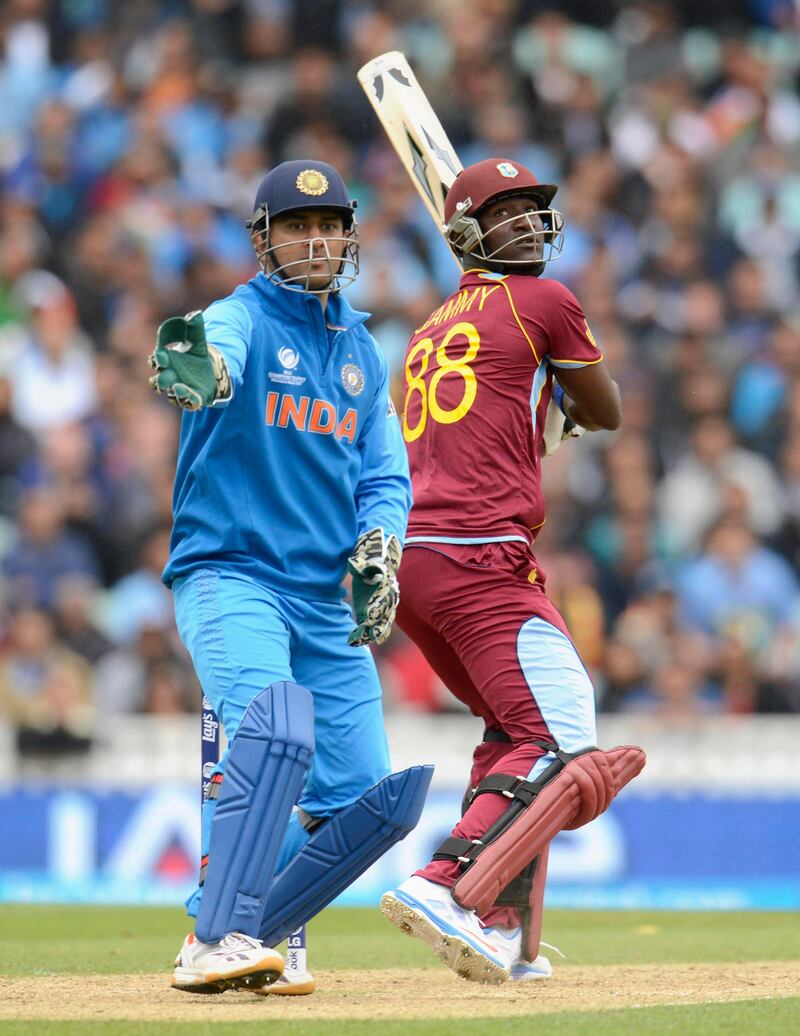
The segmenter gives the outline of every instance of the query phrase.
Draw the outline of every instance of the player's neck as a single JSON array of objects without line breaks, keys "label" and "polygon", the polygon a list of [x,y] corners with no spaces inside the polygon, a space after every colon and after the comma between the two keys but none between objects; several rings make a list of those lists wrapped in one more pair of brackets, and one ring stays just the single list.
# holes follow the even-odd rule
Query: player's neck
[{"label": "player's neck", "polygon": [[540,277],[544,270],[544,263],[526,264],[518,266],[469,257],[464,260],[463,267],[464,273],[476,271],[485,271],[497,274],[505,277],[513,274],[533,277]]},{"label": "player's neck", "polygon": [[470,256],[464,258],[463,267],[465,273],[476,271],[492,272],[504,276],[513,271],[503,267],[503,264]]}]

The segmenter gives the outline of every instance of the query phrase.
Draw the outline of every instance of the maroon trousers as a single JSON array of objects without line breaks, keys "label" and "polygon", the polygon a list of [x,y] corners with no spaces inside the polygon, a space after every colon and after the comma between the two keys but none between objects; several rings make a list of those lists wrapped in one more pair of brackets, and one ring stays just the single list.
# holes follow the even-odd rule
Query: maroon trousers
[{"label": "maroon trousers", "polygon": [[[505,542],[474,545],[407,545],[400,570],[401,599],[397,617],[398,626],[414,641],[450,691],[484,721],[488,731],[502,731],[510,741],[484,741],[475,748],[469,786],[474,789],[486,775],[497,773],[526,777],[545,749],[531,742],[553,740],[521,667],[517,649],[519,630],[533,615],[545,619],[568,636],[562,617],[546,596],[533,554],[524,543]],[[452,830],[454,837],[479,838],[508,809],[509,799],[497,793],[480,794]],[[450,888],[463,871],[455,860],[433,860],[416,874]],[[520,917],[513,907],[493,907],[480,918],[485,924],[517,926]]]}]

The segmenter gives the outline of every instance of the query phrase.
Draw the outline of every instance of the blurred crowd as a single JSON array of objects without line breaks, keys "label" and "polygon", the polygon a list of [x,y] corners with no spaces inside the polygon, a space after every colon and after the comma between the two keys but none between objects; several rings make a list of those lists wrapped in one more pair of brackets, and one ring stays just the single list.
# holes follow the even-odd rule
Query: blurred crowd
[{"label": "blurred crowd", "polygon": [[[12,719],[21,754],[82,752],[119,713],[182,713],[197,709],[198,687],[173,625],[171,598],[158,579],[168,551],[178,413],[148,389],[146,362],[160,319],[209,304],[257,269],[244,225],[263,171],[283,159],[311,156],[338,166],[360,206],[362,274],[348,294],[353,305],[373,312],[371,327],[393,367],[397,405],[402,406],[401,363],[408,335],[456,284],[457,269],[389,147],[354,76],[361,63],[391,48],[405,50],[464,163],[493,155],[515,158],[560,187],[555,203],[566,216],[566,247],[549,272],[577,292],[624,396],[624,428],[569,443],[544,464],[550,516],[536,550],[596,684],[601,708],[643,712],[681,722],[710,714],[800,711],[800,55],[797,8],[790,0],[683,2],[575,0],[136,0],[6,0],[0,11],[0,714]],[[444,711],[454,705],[412,645],[397,632],[378,655],[389,706]]]}]

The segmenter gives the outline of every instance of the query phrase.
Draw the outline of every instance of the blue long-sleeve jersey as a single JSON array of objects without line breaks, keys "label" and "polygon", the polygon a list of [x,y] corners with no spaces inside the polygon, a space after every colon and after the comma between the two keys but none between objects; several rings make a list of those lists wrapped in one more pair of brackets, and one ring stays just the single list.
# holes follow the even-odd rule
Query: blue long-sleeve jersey
[{"label": "blue long-sleeve jersey", "polygon": [[232,397],[198,412],[183,414],[173,502],[174,518],[170,558],[163,575],[166,584],[198,567],[222,567],[239,571],[280,591],[313,600],[339,599],[347,558],[361,532],[380,526],[404,540],[411,495],[407,457],[396,415],[389,399],[387,362],[364,324],[369,315],[354,310],[340,295],[330,295],[325,311],[316,296],[279,287],[260,274],[203,312],[207,339],[225,355],[232,380]]}]

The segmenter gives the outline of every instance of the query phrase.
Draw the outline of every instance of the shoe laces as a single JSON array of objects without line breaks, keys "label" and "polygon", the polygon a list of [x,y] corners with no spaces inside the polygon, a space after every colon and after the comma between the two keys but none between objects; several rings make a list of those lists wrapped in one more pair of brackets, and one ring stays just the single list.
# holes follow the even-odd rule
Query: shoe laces
[{"label": "shoe laces", "polygon": [[[507,939],[515,938],[517,935],[521,935],[521,929],[518,927],[514,929],[505,929],[501,926],[494,927],[486,925],[484,922],[478,919],[481,928],[499,934]],[[557,947],[544,941],[540,941],[540,945],[554,951],[563,959],[566,959],[566,955]]]},{"label": "shoe laces", "polygon": [[252,949],[262,949],[262,943],[257,939],[241,933],[234,932],[227,935],[220,941],[220,945],[227,948],[239,946],[243,943]]}]

